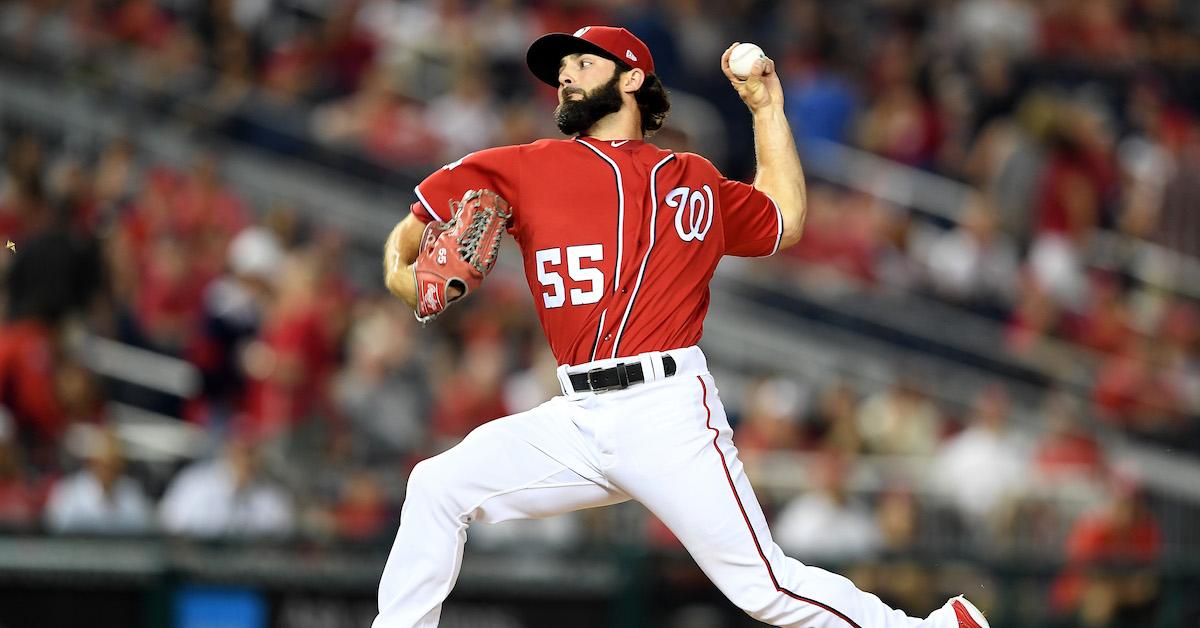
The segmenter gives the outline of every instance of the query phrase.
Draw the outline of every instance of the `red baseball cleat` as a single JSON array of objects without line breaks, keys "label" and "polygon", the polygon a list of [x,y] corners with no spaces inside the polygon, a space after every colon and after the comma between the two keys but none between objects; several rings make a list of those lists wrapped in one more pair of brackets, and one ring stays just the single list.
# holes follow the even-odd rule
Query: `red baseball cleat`
[{"label": "red baseball cleat", "polygon": [[958,628],[991,628],[981,612],[964,597],[961,595],[950,600],[947,604],[955,614]]}]

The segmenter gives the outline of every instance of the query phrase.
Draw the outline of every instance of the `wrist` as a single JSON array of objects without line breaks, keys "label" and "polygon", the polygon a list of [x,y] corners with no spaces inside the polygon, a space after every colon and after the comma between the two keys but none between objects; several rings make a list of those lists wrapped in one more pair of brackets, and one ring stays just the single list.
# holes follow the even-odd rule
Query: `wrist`
[{"label": "wrist", "polygon": [[402,265],[394,270],[389,270],[385,277],[385,284],[388,290],[395,296],[399,298],[411,307],[415,307],[416,301],[416,284],[413,265]]},{"label": "wrist", "polygon": [[757,108],[751,108],[751,112],[753,117],[756,121],[760,119],[766,121],[777,119],[784,116],[784,111],[781,103],[770,103]]}]

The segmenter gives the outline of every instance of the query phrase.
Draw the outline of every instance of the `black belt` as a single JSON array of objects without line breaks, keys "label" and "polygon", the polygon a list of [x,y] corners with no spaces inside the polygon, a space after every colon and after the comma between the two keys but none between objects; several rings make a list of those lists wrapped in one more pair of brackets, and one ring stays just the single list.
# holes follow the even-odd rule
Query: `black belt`
[{"label": "black belt", "polygon": [[[640,362],[621,363],[609,368],[595,368],[583,373],[569,375],[572,386],[575,392],[600,392],[625,389],[631,385],[644,382],[645,376]],[[665,377],[673,376],[676,371],[676,362],[670,355],[663,355],[662,360]]]}]

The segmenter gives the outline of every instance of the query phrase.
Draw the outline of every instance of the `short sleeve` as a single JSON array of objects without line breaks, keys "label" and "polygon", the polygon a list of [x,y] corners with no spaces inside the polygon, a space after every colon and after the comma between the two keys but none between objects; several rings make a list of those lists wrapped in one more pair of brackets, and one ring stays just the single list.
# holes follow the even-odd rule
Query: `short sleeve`
[{"label": "short sleeve", "polygon": [[431,214],[426,210],[424,205],[419,200],[412,203],[409,210],[423,223],[428,223],[434,220]]},{"label": "short sleeve", "polygon": [[769,196],[750,185],[723,178],[719,185],[719,201],[723,219],[726,255],[746,257],[757,257],[773,255],[778,249],[783,229],[782,216],[776,204]]},{"label": "short sleeve", "polygon": [[418,201],[413,207],[413,213],[424,223],[432,220],[443,221],[450,219],[451,203],[460,200],[467,190],[485,188],[495,192],[515,207],[517,203],[517,176],[520,160],[519,146],[507,146],[478,151],[444,166],[430,175],[415,187],[415,191]]}]

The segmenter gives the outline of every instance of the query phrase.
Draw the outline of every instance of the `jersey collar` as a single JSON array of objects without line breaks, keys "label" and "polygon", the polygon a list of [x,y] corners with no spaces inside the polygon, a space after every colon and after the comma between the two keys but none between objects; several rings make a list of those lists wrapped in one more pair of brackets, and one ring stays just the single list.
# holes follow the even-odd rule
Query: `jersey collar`
[{"label": "jersey collar", "polygon": [[630,139],[620,140],[602,140],[589,136],[579,135],[577,139],[585,141],[594,146],[600,148],[607,148],[633,150],[641,146],[645,143],[643,140]]}]

